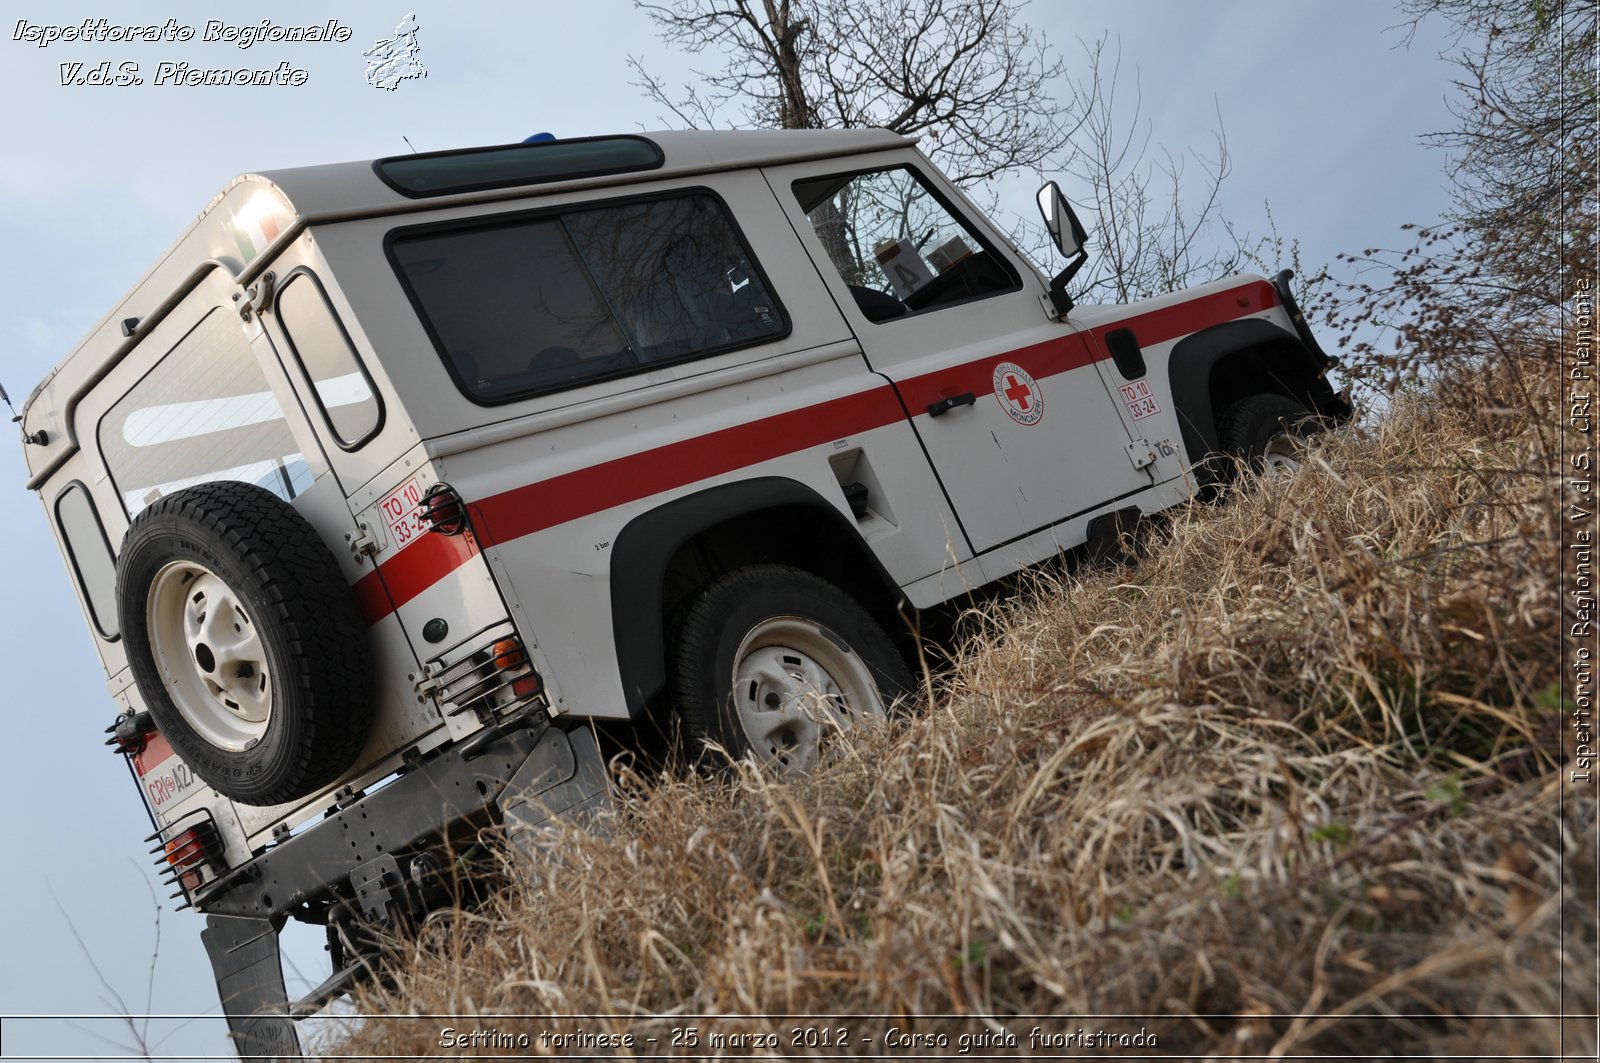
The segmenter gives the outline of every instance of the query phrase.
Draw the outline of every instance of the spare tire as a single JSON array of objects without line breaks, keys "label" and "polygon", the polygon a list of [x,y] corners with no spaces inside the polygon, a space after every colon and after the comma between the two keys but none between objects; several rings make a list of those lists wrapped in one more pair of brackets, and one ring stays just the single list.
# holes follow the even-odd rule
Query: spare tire
[{"label": "spare tire", "polygon": [[261,487],[239,482],[215,482],[187,488],[162,497],[137,515],[124,538],[116,569],[118,615],[133,676],[157,727],[188,766],[219,793],[253,806],[279,804],[311,793],[336,779],[358,756],[368,736],[373,717],[367,632],[339,564],[307,520],[288,504]]}]

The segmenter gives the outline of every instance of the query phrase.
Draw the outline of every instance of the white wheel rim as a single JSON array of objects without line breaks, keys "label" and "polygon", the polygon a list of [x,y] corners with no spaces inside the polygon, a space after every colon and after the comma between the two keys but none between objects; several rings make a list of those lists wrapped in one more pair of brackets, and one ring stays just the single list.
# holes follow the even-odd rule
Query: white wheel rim
[{"label": "white wheel rim", "polygon": [[1262,474],[1267,479],[1277,481],[1285,481],[1293,478],[1298,472],[1302,464],[1299,454],[1300,440],[1289,432],[1280,432],[1271,437],[1267,443],[1262,456]]},{"label": "white wheel rim", "polygon": [[737,718],[748,742],[761,758],[793,771],[806,772],[817,762],[825,735],[867,716],[885,716],[885,707],[867,664],[814,621],[794,616],[780,616],[761,621],[742,640],[734,656],[732,699]]},{"label": "white wheel rim", "polygon": [[146,604],[151,650],[169,696],[183,719],[205,740],[217,748],[238,752],[253,747],[267,731],[272,712],[272,682],[266,652],[252,616],[231,587],[203,565],[192,561],[173,561],[157,571]]}]

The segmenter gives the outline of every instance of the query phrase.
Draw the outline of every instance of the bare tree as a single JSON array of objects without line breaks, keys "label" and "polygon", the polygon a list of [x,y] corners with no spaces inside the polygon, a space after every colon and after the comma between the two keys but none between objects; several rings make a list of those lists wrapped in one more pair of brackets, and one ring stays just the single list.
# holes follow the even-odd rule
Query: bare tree
[{"label": "bare tree", "polygon": [[792,128],[880,128],[924,138],[924,146],[954,180],[964,184],[1039,165],[1066,146],[1072,109],[1054,96],[1063,65],[1021,19],[1016,0],[672,0],[668,3],[638,3],[658,26],[662,40],[691,54],[713,54],[721,66],[696,73],[700,84],[671,89],[634,57],[629,60],[645,93],[690,127],[706,128],[737,121],[754,126]]},{"label": "bare tree", "polygon": [[1081,108],[1071,149],[1055,166],[1066,182],[1065,192],[1090,213],[1091,242],[1095,253],[1075,286],[1087,295],[1127,302],[1210,281],[1249,267],[1277,268],[1262,261],[1264,254],[1284,251],[1275,229],[1267,238],[1251,238],[1222,217],[1221,190],[1232,166],[1219,112],[1210,151],[1157,149],[1152,158],[1149,126],[1140,119],[1141,101],[1136,76],[1131,107],[1119,99],[1122,78],[1120,49],[1108,53],[1106,39],[1084,44],[1084,61],[1071,86],[1071,96]]},{"label": "bare tree", "polygon": [[[1401,250],[1371,248],[1343,257],[1351,275],[1344,285],[1345,299],[1328,321],[1345,332],[1353,369],[1388,389],[1462,362],[1507,361],[1512,354],[1553,356],[1573,312],[1572,277],[1595,276],[1600,239],[1593,58],[1600,33],[1600,8],[1588,0],[1545,0],[1532,4],[1507,0],[1403,0],[1402,9],[1414,19],[1444,18],[1456,32],[1452,56],[1459,70],[1452,109],[1459,124],[1428,139],[1450,153],[1454,210],[1442,225],[1415,230],[1415,242]],[[1392,350],[1354,337],[1373,326],[1388,329],[1394,341]]]},{"label": "bare tree", "polygon": [[162,1041],[150,1042],[151,1011],[161,939],[161,907],[144,868],[134,864],[136,874],[148,892],[154,916],[154,936],[146,985],[145,1009],[142,1015],[133,1014],[122,996],[109,980],[81,935],[71,916],[52,892],[52,899],[84,957],[106,995],[101,1000],[120,1015],[127,1028],[128,1044],[114,1040],[90,1028],[78,1026],[79,1030],[125,1052],[135,1053],[131,1058],[153,1059]]},{"label": "bare tree", "polygon": [[[1244,268],[1276,270],[1284,242],[1274,229],[1266,238],[1251,238],[1222,216],[1220,192],[1231,166],[1219,116],[1209,152],[1151,150],[1149,126],[1140,119],[1137,85],[1131,110],[1119,99],[1120,53],[1109,53],[1104,39],[1084,45],[1084,62],[1072,77],[1046,40],[1027,29],[1016,0],[673,0],[663,3],[640,2],[666,42],[691,54],[712,56],[720,66],[695,73],[700,81],[672,90],[635,58],[629,60],[645,93],[689,127],[706,128],[737,122],[765,128],[876,127],[923,138],[922,146],[958,184],[968,186],[1015,170],[1064,175],[1067,193],[1090,214],[1094,256],[1074,288],[1093,298],[1129,301],[1212,280]],[[1013,242],[1046,268],[1052,256],[1036,216],[1002,208],[992,190],[973,189],[981,203],[1008,228]],[[840,262],[854,260],[848,244],[856,203],[829,203],[839,217],[822,231],[837,237],[829,252]]]},{"label": "bare tree", "polygon": [[1597,93],[1594,64],[1600,9],[1592,0],[1540,0],[1532,3],[1501,0],[1403,0],[1402,7],[1416,25],[1426,18],[1446,20],[1455,32],[1458,98],[1452,108],[1460,126],[1425,138],[1451,153],[1453,220],[1478,238],[1499,243],[1503,233],[1516,233],[1516,247],[1496,247],[1499,254],[1516,254],[1521,265],[1556,280],[1563,260],[1572,266],[1574,253],[1588,260],[1579,267],[1593,270],[1593,252],[1574,238],[1597,210],[1593,167],[1600,130],[1596,123]]}]

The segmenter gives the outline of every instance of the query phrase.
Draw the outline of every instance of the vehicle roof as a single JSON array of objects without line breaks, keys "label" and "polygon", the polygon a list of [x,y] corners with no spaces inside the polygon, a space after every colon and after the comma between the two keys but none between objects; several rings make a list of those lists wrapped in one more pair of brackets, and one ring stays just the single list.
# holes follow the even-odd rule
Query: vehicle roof
[{"label": "vehicle roof", "polygon": [[[654,180],[686,173],[745,168],[810,158],[852,154],[909,145],[914,142],[883,129],[853,130],[753,130],[671,131],[636,134],[660,147],[665,159],[661,167],[637,173],[518,186],[513,194],[521,196],[591,184],[607,185],[629,180]],[[262,171],[249,177],[274,183],[302,215],[338,211],[363,211],[385,206],[428,210],[441,203],[483,197],[473,193],[415,199],[395,191],[376,176],[372,160]],[[512,189],[495,189],[489,198],[505,197]]]},{"label": "vehicle roof", "polygon": [[[45,431],[48,443],[24,447],[31,474],[29,486],[36,490],[78,448],[71,429],[71,407],[207,274],[220,267],[246,285],[278,251],[311,224],[393,213],[430,211],[453,205],[558,193],[711,172],[909,147],[914,141],[882,129],[853,130],[765,130],[671,131],[636,134],[658,145],[664,158],[661,167],[634,172],[545,182],[418,198],[403,195],[377,176],[374,159],[245,173],[231,181],[152,267],[30,395],[22,410],[25,432]],[[124,334],[123,322],[137,320],[131,336]]]}]

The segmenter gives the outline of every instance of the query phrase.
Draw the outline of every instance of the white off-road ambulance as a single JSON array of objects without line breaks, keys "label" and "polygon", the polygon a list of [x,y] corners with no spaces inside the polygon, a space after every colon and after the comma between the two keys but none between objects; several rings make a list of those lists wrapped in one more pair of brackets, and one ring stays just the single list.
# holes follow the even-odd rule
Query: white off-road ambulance
[{"label": "white off-road ambulance", "polygon": [[[1245,275],[1130,306],[1074,306],[1066,290],[1088,237],[1052,183],[1040,192],[1045,221],[1071,266],[1046,278],[908,140],[883,132],[669,132],[559,140],[266,172],[238,177],[29,399],[22,418],[31,477],[73,576],[117,706],[109,744],[129,761],[156,830],[151,839],[181,898],[208,916],[204,938],[241,1053],[298,1055],[292,1017],[329,999],[365,969],[363,927],[422,914],[445,897],[446,864],[487,823],[531,824],[605,801],[608,777],[588,720],[674,720],[695,744],[804,771],[830,727],[885,710],[913,688],[908,616],[1189,499],[1228,472],[1213,455],[1275,462],[1305,419],[1349,416],[1286,284]],[[335,973],[305,1001],[286,1002],[276,937],[288,918],[327,925]]]}]

